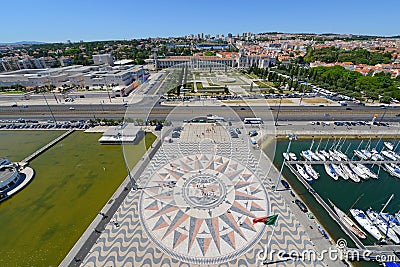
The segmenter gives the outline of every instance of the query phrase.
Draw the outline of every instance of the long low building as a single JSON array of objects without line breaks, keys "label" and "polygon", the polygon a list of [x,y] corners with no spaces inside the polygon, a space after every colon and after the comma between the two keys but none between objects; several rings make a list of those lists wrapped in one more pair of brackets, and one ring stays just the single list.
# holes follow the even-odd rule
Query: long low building
[{"label": "long low building", "polygon": [[58,87],[64,85],[76,85],[92,87],[103,87],[115,85],[127,86],[135,81],[140,81],[145,80],[145,74],[143,66],[118,66],[113,68],[109,67],[87,66],[76,65],[61,68],[39,69],[27,69],[0,74],[0,86],[6,86],[19,85],[28,87],[32,87],[49,85],[53,85]]},{"label": "long low building", "polygon": [[99,140],[100,144],[137,144],[144,135],[144,132],[141,127],[137,126],[136,126],[132,123],[125,123],[125,124],[109,128],[102,136]]}]

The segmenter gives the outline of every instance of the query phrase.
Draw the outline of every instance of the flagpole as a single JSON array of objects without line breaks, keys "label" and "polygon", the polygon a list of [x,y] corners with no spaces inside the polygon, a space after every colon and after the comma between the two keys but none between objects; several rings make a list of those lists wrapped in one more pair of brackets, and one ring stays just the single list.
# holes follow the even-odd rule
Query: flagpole
[{"label": "flagpole", "polygon": [[266,255],[267,259],[263,262],[263,264],[268,266],[268,262],[269,252],[268,253],[269,249],[270,243],[274,234],[274,233],[277,223],[275,223],[271,234],[267,243],[266,248]]}]

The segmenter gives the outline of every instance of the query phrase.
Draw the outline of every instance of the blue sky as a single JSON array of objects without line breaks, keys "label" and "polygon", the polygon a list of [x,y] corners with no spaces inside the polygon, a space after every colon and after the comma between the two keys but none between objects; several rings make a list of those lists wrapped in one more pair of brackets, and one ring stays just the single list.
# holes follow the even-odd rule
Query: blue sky
[{"label": "blue sky", "polygon": [[1,11],[0,42],[12,42],[26,40],[52,42],[79,41],[141,38],[142,37],[154,37],[179,36],[194,33],[209,33],[213,35],[217,33],[268,32],[272,31],[287,32],[307,32],[324,33],[328,32],[379,35],[400,35],[399,19],[400,1],[396,0],[333,0],[329,1],[321,0],[299,0],[273,1],[269,0],[245,1],[232,0],[228,1],[208,0],[199,1],[163,0],[67,0],[6,0],[1,2]]}]

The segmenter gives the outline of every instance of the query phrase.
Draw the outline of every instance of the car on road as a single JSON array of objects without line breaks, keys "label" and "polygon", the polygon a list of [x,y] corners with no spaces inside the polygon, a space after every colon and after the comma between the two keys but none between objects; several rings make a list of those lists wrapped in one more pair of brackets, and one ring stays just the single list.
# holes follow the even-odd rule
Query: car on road
[{"label": "car on road", "polygon": [[69,107],[69,110],[75,110],[75,108],[73,107]]},{"label": "car on road", "polygon": [[348,107],[346,107],[346,110],[352,110],[352,108]]},{"label": "car on road", "polygon": [[290,186],[287,181],[283,180],[281,180],[282,185],[286,188],[284,189],[290,189]]},{"label": "car on road", "polygon": [[308,211],[307,207],[306,206],[303,202],[298,199],[296,199],[295,202],[296,206],[297,204],[299,208],[305,213],[309,212]]},{"label": "car on road", "polygon": [[17,107],[19,105],[15,104],[12,104],[11,107]]}]

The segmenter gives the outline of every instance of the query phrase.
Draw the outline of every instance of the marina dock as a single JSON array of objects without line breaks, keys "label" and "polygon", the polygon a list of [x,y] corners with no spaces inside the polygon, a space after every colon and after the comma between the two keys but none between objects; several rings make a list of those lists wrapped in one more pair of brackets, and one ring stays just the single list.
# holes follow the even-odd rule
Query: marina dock
[{"label": "marina dock", "polygon": [[23,166],[28,164],[31,160],[35,158],[42,153],[60,141],[69,135],[73,132],[74,132],[74,129],[70,129],[72,130],[67,131],[60,136],[50,142],[41,148],[37,150],[33,153],[21,161],[21,165]]},{"label": "marina dock", "polygon": [[342,223],[337,215],[333,210],[322,198],[305,180],[300,177],[299,176],[297,172],[293,167],[293,165],[286,162],[287,167],[290,169],[293,174],[295,174],[298,179],[307,189],[314,197],[316,200],[326,211],[340,226],[342,229],[347,235],[356,245],[359,249],[361,249],[365,250],[366,248],[362,242],[358,239],[356,235],[352,232]]}]

